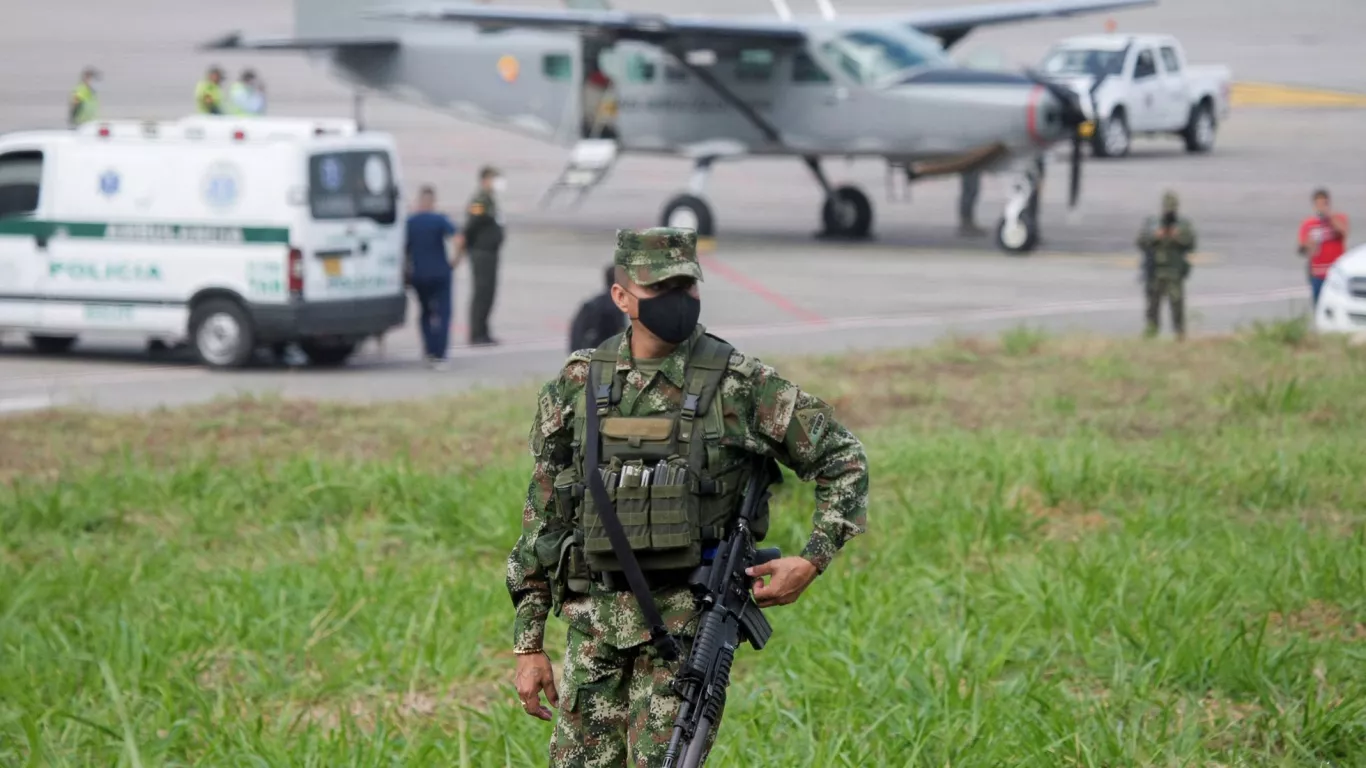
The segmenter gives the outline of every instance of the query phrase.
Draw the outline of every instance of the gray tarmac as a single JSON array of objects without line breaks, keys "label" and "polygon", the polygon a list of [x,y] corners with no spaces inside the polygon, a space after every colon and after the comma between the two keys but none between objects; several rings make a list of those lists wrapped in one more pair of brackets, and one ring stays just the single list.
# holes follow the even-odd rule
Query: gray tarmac
[{"label": "gray tarmac", "polygon": [[[715,251],[706,256],[703,322],[748,351],[764,356],[882,349],[930,342],[947,334],[995,334],[1023,323],[1056,331],[1138,335],[1143,323],[1133,239],[1142,218],[1156,208],[1162,189],[1176,188],[1200,232],[1199,256],[1188,290],[1193,333],[1226,331],[1258,319],[1306,313],[1308,289],[1293,241],[1313,188],[1326,185],[1356,222],[1366,215],[1366,157],[1353,141],[1366,134],[1364,110],[1241,108],[1223,128],[1213,155],[1188,157],[1174,139],[1138,140],[1131,158],[1085,163],[1081,208],[1066,210],[1066,160],[1056,159],[1043,194],[1044,246],[1031,257],[1007,257],[983,241],[955,237],[956,179],[914,185],[908,202],[886,199],[884,169],[873,162],[827,161],[833,180],[860,184],[874,200],[876,240],[856,245],[813,240],[820,203],[819,189],[796,161],[760,160],[718,166],[708,187],[721,230]],[[598,291],[615,228],[654,225],[661,205],[685,185],[691,168],[681,159],[627,157],[577,211],[537,210],[536,202],[564,165],[565,150],[372,96],[366,100],[366,122],[397,136],[409,184],[434,183],[451,213],[459,214],[480,165],[490,162],[504,169],[509,232],[492,326],[504,345],[491,349],[461,348],[469,303],[467,270],[458,275],[454,364],[445,372],[429,372],[418,363],[418,332],[410,326],[365,349],[343,370],[319,371],[266,363],[234,373],[209,372],[182,356],[154,357],[120,340],[87,341],[60,359],[36,356],[18,336],[0,339],[0,414],[58,405],[140,410],[241,393],[367,401],[415,397],[552,376],[566,353],[566,326],[579,302]],[[220,62],[231,74],[249,64],[266,80],[274,115],[350,115],[350,93],[299,55],[203,55],[193,45],[236,28],[267,36],[291,33],[291,4],[248,0],[234,4],[163,0],[59,0],[10,8],[0,34],[0,131],[62,124],[64,101],[81,67],[93,63],[104,71],[101,110],[108,117],[173,118],[190,111],[193,85],[208,63]],[[1324,0],[1302,2],[1170,0],[1158,8],[1114,14],[1120,29],[1179,35],[1193,62],[1227,64],[1238,80],[1365,90],[1366,51],[1355,38],[1366,25],[1366,4]],[[1102,30],[1104,15],[974,32],[955,53],[998,56],[1009,64],[1033,62],[1058,37]],[[1005,198],[1002,180],[986,179],[979,204],[979,222],[994,224]],[[835,6],[843,14],[935,6],[927,1]],[[668,2],[621,4],[633,10],[670,10]],[[752,0],[738,11],[769,14],[767,2]],[[724,6],[716,0],[696,0],[689,14]]]}]

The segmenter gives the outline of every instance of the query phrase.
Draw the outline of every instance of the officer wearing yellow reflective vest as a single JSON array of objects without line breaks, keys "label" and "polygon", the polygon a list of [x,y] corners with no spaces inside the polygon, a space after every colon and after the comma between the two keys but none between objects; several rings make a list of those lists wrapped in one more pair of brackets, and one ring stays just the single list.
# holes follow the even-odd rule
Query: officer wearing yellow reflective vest
[{"label": "officer wearing yellow reflective vest", "polygon": [[195,90],[195,103],[197,112],[203,114],[225,114],[221,84],[224,76],[222,71],[219,67],[215,66],[209,69],[206,78],[198,83]]},{"label": "officer wearing yellow reflective vest", "polygon": [[[696,257],[696,234],[690,230],[655,228],[617,232],[613,301],[630,319],[630,326],[595,349],[573,352],[558,376],[541,388],[528,442],[535,460],[519,538],[508,560],[507,584],[515,609],[513,649],[517,656],[516,691],[527,714],[553,720],[540,695],[559,710],[550,745],[551,766],[626,766],[628,747],[636,765],[659,765],[680,708],[680,696],[670,687],[696,632],[697,607],[686,578],[732,530],[754,458],[779,461],[816,486],[812,533],[801,552],[745,570],[760,608],[793,603],[851,538],[865,532],[869,478],[864,448],[826,403],[699,326],[701,270]],[[629,533],[631,553],[646,577],[657,616],[682,653],[676,661],[662,653],[636,595],[631,590],[584,477],[596,471],[614,496],[614,516]],[[569,624],[561,691],[542,646],[547,616],[552,611]],[[769,525],[766,510],[750,527],[761,540]]]},{"label": "officer wearing yellow reflective vest", "polygon": [[93,84],[99,77],[99,73],[93,68],[87,68],[82,72],[81,79],[77,87],[73,90],[69,107],[68,124],[73,128],[95,119],[98,112],[98,100]]}]

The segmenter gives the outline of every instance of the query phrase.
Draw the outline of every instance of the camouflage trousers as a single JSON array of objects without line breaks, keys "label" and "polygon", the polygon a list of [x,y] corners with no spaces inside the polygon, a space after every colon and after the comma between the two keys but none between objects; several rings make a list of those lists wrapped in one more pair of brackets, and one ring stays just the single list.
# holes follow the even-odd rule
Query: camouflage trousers
[{"label": "camouflage trousers", "polygon": [[1146,331],[1148,335],[1154,335],[1159,332],[1161,303],[1165,296],[1170,308],[1172,327],[1178,335],[1185,336],[1184,281],[1174,276],[1159,275],[1145,282],[1146,306]]},{"label": "camouflage trousers", "polygon": [[[670,687],[679,662],[663,662],[648,643],[624,649],[611,646],[570,625],[563,669],[559,708],[550,746],[550,768],[651,768],[661,766],[682,701]],[[683,659],[691,649],[691,638],[681,637]],[[707,752],[711,749],[720,724],[719,720],[707,741]]]}]

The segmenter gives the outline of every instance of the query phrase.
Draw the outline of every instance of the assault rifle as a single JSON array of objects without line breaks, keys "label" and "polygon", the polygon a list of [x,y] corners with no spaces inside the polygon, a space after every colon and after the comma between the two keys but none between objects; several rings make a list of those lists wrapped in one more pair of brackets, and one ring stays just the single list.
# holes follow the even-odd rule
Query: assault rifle
[{"label": "assault rifle", "polygon": [[782,553],[776,547],[755,551],[750,524],[770,498],[769,484],[782,481],[772,459],[756,459],[756,468],[748,482],[739,516],[730,534],[719,542],[711,562],[696,569],[690,580],[690,587],[701,604],[701,616],[692,649],[675,678],[673,688],[683,699],[664,761],[664,768],[695,768],[701,764],[707,740],[723,709],[734,654],[741,641],[747,640],[755,650],[762,650],[773,630],[751,595],[752,578],[745,574],[746,568],[780,558]]}]

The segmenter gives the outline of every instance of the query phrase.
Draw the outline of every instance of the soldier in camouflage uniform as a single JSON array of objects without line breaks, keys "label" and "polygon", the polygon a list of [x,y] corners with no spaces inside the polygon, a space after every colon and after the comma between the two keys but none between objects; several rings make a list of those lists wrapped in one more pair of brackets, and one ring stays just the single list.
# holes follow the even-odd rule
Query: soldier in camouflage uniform
[{"label": "soldier in camouflage uniform", "polygon": [[[539,696],[559,710],[550,745],[550,766],[658,766],[667,745],[681,701],[669,686],[696,632],[697,607],[686,585],[650,579],[650,589],[668,631],[678,639],[682,657],[670,663],[658,655],[636,599],[617,574],[576,573],[569,564],[584,562],[565,520],[573,514],[557,480],[574,465],[580,450],[574,443],[584,412],[593,402],[587,385],[591,360],[608,352],[615,361],[598,370],[620,387],[620,399],[611,410],[618,417],[648,417],[681,412],[694,348],[715,342],[699,324],[701,270],[695,254],[696,235],[690,230],[656,228],[618,231],[612,299],[630,319],[630,327],[596,349],[573,352],[558,376],[542,387],[528,442],[535,461],[524,509],[522,533],[508,559],[507,584],[515,609],[513,640],[517,657],[516,690],[526,713],[548,721],[554,718]],[[718,408],[719,455],[732,466],[758,453],[791,467],[803,481],[816,480],[813,531],[800,555],[784,557],[748,570],[756,602],[762,607],[793,603],[850,539],[866,531],[868,465],[861,442],[835,419],[831,406],[778,375],[775,369],[750,356],[730,351],[722,364],[713,407]],[[559,690],[542,646],[547,616],[552,611],[568,623],[567,651]]]},{"label": "soldier in camouflage uniform", "polygon": [[1190,272],[1189,254],[1196,248],[1196,234],[1191,222],[1178,214],[1178,198],[1175,192],[1169,191],[1163,194],[1161,218],[1151,216],[1146,219],[1135,243],[1142,253],[1146,303],[1146,335],[1150,337],[1158,334],[1161,299],[1166,296],[1170,306],[1173,327],[1179,339],[1185,339],[1184,284]]}]

